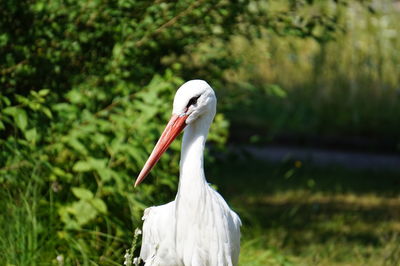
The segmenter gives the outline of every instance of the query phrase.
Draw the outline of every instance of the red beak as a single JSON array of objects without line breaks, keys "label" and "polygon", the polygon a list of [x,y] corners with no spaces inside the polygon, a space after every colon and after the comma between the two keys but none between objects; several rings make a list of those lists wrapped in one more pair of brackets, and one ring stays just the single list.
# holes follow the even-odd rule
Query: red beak
[{"label": "red beak", "polygon": [[140,173],[135,183],[135,187],[141,183],[146,177],[154,166],[158,161],[163,153],[165,152],[176,137],[182,132],[186,125],[185,121],[189,115],[172,115],[172,116],[158,141]]}]

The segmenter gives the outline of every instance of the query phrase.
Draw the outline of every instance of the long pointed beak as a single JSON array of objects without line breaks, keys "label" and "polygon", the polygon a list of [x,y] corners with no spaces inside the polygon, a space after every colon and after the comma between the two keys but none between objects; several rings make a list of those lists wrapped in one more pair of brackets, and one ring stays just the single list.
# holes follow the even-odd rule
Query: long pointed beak
[{"label": "long pointed beak", "polygon": [[186,125],[185,121],[189,115],[173,115],[167,125],[149,157],[135,182],[135,187],[141,183],[146,177],[154,166],[157,163],[161,156],[168,148],[175,138],[182,132]]}]

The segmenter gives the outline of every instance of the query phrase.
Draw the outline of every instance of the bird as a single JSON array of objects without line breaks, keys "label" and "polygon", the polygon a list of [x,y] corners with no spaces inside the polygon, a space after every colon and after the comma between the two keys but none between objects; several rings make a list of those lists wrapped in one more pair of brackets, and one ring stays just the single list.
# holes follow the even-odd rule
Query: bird
[{"label": "bird", "polygon": [[175,138],[184,130],[181,149],[179,183],[175,200],[164,205],[146,208],[143,215],[142,244],[140,252],[140,258],[146,266],[237,266],[240,250],[240,233],[241,221],[238,215],[230,209],[228,205],[221,195],[207,183],[205,176],[203,155],[206,141],[210,126],[216,113],[217,100],[214,91],[205,80],[190,80],[178,88],[174,98],[172,116],[135,182],[135,188],[142,182]]}]

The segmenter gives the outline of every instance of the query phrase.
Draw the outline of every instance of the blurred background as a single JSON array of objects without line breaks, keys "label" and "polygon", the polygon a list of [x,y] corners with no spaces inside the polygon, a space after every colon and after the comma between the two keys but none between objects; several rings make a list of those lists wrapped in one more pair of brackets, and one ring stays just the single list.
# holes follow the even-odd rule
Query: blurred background
[{"label": "blurred background", "polygon": [[1,0],[0,21],[0,210],[0,259],[7,265],[122,265],[126,248],[131,249],[134,229],[140,227],[144,208],[173,200],[177,186],[180,140],[176,141],[145,182],[134,190],[133,183],[170,115],[175,91],[184,81],[197,78],[207,80],[218,94],[218,112],[210,133],[206,159],[207,176],[243,220],[240,265],[400,265],[400,0],[344,0],[284,0],[280,1],[216,0],[143,1],[135,0],[19,0]]}]

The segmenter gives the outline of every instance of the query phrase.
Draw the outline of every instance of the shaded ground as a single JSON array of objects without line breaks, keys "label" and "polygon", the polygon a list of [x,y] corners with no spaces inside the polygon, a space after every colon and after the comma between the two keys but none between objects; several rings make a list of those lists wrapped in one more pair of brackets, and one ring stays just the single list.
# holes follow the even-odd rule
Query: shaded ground
[{"label": "shaded ground", "polygon": [[231,158],[225,162],[221,162],[221,170],[208,173],[210,182],[215,183],[225,198],[241,216],[243,223],[243,239],[241,265],[400,265],[400,176],[397,172],[365,170],[350,170],[334,167],[316,167],[300,161],[289,160],[279,164],[270,164],[255,160],[240,160]]},{"label": "shaded ground", "polygon": [[400,155],[358,152],[341,150],[306,148],[283,146],[251,146],[247,145],[239,148],[232,148],[232,151],[237,152],[246,152],[253,156],[255,159],[276,162],[281,162],[288,159],[306,161],[313,164],[321,166],[330,166],[334,165],[348,168],[367,169],[386,169],[395,170],[400,172]]}]

